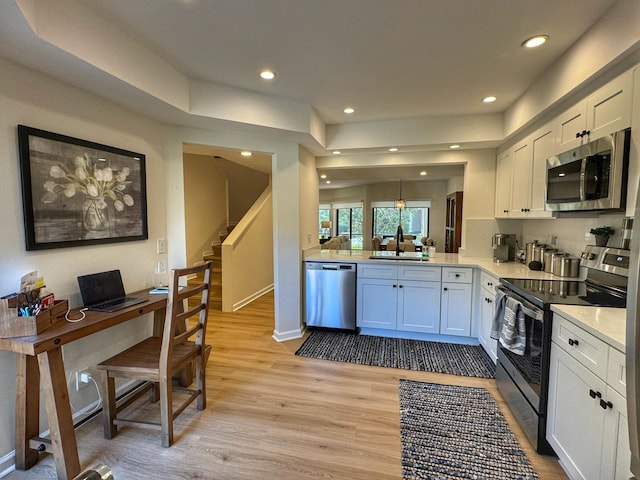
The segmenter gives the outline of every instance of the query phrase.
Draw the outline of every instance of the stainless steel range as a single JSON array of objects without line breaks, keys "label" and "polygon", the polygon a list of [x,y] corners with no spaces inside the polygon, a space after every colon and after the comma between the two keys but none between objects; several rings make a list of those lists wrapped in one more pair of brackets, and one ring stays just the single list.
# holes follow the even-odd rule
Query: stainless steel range
[{"label": "stainless steel range", "polygon": [[[629,261],[629,250],[592,246],[588,246],[581,256],[581,266],[587,268],[587,275],[584,281],[576,280],[539,280],[508,278],[501,278],[500,292],[520,302],[526,325],[526,345],[523,356],[516,354],[498,343],[498,357],[496,379],[498,388],[539,454],[554,454],[546,439],[546,424],[550,350],[551,346],[552,304],[588,305],[622,308],[626,306],[626,298]],[[503,296],[498,292],[496,302]]]}]

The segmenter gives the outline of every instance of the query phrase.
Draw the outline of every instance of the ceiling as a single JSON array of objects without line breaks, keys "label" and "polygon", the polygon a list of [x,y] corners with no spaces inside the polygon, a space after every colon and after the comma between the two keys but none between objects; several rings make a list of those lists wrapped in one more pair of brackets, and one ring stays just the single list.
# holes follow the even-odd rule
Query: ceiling
[{"label": "ceiling", "polygon": [[[445,115],[460,115],[503,111],[530,87],[545,70],[601,17],[616,0],[213,0],[78,0],[131,36],[137,39],[190,77],[302,102],[313,106],[327,124]],[[538,34],[550,35],[550,41],[540,49],[526,50],[521,47],[523,40]],[[273,82],[265,82],[257,76],[262,68],[270,68],[278,75]],[[489,94],[499,97],[493,105],[483,104],[480,100]],[[357,110],[351,117],[344,114],[343,107],[351,105]]]},{"label": "ceiling", "polygon": [[[311,106],[327,125],[362,122],[503,112],[519,97],[618,0],[197,0],[58,0],[68,8],[84,6],[190,78]],[[13,2],[0,4],[0,55],[78,85],[109,85],[108,73],[82,70],[81,62],[72,62],[66,53],[35,40]],[[184,112],[167,113],[167,108],[145,92],[124,98],[119,91],[101,87],[99,95],[153,116],[155,110],[162,121],[183,125],[190,120]],[[403,172],[379,168],[343,171],[340,175],[351,182],[403,176]],[[547,34],[550,40],[539,49],[524,49],[521,45],[528,36]],[[276,79],[266,82],[257,75],[265,67],[276,72]],[[428,178],[452,174],[434,167]],[[497,101],[488,105],[480,100],[487,95],[496,95]],[[207,153],[228,158],[229,152],[216,153],[215,148]],[[352,115],[342,113],[347,105],[356,108]],[[47,50],[43,57],[31,54]],[[103,75],[100,84],[94,75]]]}]

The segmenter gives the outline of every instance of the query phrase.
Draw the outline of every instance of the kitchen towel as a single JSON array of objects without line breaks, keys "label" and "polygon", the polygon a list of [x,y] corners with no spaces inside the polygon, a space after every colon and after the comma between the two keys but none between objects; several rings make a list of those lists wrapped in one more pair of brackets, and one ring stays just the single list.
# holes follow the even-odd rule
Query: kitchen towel
[{"label": "kitchen towel", "polygon": [[523,355],[526,347],[526,325],[525,316],[520,302],[512,297],[507,297],[504,310],[504,318],[499,340],[502,346],[516,354]]},{"label": "kitchen towel", "polygon": [[498,340],[501,332],[504,318],[505,310],[505,305],[507,297],[505,293],[501,289],[496,289],[495,303],[495,307],[494,314],[490,336],[493,339]]}]

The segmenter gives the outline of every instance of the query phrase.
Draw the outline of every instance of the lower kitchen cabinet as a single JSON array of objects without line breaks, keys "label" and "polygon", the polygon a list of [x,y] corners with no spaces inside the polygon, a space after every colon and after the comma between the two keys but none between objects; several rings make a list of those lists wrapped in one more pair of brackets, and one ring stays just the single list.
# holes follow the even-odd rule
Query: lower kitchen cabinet
[{"label": "lower kitchen cabinet", "polygon": [[356,313],[357,317],[356,322],[358,327],[365,327],[383,329],[396,329],[397,305],[397,280],[390,281],[385,279],[369,278],[357,278],[357,302]]},{"label": "lower kitchen cabinet", "polygon": [[624,355],[563,317],[555,314],[552,337],[547,428],[547,439],[556,452],[563,467],[571,479],[600,480],[618,480],[630,478],[629,465],[629,444],[626,422],[626,401],[615,382],[608,380],[609,362],[614,362],[614,370],[621,372],[624,366],[619,364],[620,354],[624,363]]},{"label": "lower kitchen cabinet", "polygon": [[478,340],[486,352],[490,356],[495,364],[497,361],[497,340],[490,337],[493,320],[495,307],[495,287],[500,284],[498,278],[492,276],[484,272],[480,272],[480,287],[477,294],[479,303],[478,307],[479,313]]},{"label": "lower kitchen cabinet", "polygon": [[[358,271],[356,321],[358,327],[397,330],[428,333],[439,333],[440,317],[440,267],[399,267],[392,265],[370,267],[364,266]],[[422,278],[426,280],[415,280]]]},{"label": "lower kitchen cabinet", "polygon": [[472,284],[468,283],[455,283],[447,282],[442,284],[440,328],[440,333],[445,334],[459,336],[470,336],[471,320],[471,314]]},{"label": "lower kitchen cabinet", "polygon": [[470,337],[471,333],[472,277],[473,268],[383,265],[379,263],[375,265],[359,264],[357,285],[356,322],[358,327],[363,328],[381,329],[432,334],[441,334]]},{"label": "lower kitchen cabinet", "polygon": [[403,281],[398,287],[397,312],[397,329],[405,331],[429,333],[440,333],[440,307],[441,303],[440,294],[440,282]]}]

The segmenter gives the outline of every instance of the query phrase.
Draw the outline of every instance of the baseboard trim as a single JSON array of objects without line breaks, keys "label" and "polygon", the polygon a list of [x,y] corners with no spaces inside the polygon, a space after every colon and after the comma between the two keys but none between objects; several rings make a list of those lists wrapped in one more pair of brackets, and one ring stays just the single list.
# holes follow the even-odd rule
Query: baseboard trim
[{"label": "baseboard trim", "polygon": [[234,312],[247,305],[258,298],[273,290],[275,285],[273,283],[259,290],[251,295],[233,304],[232,310]]},{"label": "baseboard trim", "polygon": [[275,330],[272,336],[277,342],[282,342],[300,338],[303,336],[304,331],[301,327],[300,329],[291,330],[286,332],[279,332]]}]

